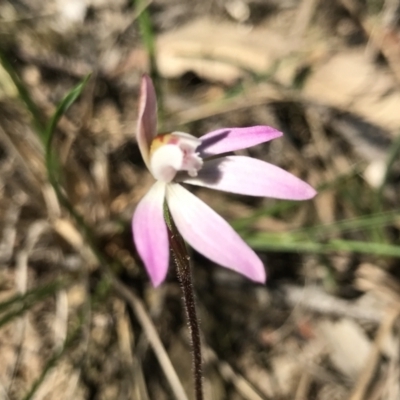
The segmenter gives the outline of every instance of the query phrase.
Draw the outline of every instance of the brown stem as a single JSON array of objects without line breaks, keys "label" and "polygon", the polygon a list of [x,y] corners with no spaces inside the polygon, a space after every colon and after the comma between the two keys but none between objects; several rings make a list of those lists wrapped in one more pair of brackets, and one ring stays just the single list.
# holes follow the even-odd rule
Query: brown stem
[{"label": "brown stem", "polygon": [[186,246],[181,236],[177,230],[171,218],[170,217],[168,222],[169,229],[170,243],[174,260],[176,264],[178,278],[181,286],[191,338],[192,352],[192,359],[194,379],[195,400],[203,400],[203,386],[202,363],[200,331],[196,310],[195,298],[193,289],[191,269],[190,266],[190,257],[188,254]]}]

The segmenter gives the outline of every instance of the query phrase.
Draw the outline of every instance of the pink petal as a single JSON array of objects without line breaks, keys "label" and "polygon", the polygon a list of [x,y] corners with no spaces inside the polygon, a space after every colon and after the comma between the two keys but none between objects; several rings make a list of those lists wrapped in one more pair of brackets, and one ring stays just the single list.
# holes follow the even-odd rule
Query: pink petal
[{"label": "pink petal", "polygon": [[228,156],[210,160],[205,162],[203,168],[198,172],[198,176],[194,178],[184,178],[183,182],[199,186],[235,193],[253,196],[270,197],[281,199],[302,200],[309,199],[315,196],[316,192],[311,186],[288,172],[276,166],[257,159],[243,156]]},{"label": "pink petal", "polygon": [[169,246],[167,229],[164,218],[164,212],[163,208],[165,196],[165,183],[157,181],[139,203],[134,213],[132,222],[133,236],[137,250],[144,263],[144,264],[154,286],[158,286],[165,279],[169,263]]},{"label": "pink petal", "polygon": [[255,281],[261,282],[265,282],[265,270],[262,262],[252,249],[245,243],[226,221],[203,202],[180,185],[175,183],[167,185],[167,202],[174,221],[179,231],[187,242],[197,251],[216,263],[233,270]]},{"label": "pink petal", "polygon": [[243,149],[254,146],[258,144],[263,143],[282,136],[281,132],[269,126],[253,126],[255,127],[235,128],[226,128],[217,130],[206,134],[200,138],[202,143],[197,150],[202,157],[206,157]]},{"label": "pink petal", "polygon": [[139,109],[137,127],[137,140],[141,154],[148,168],[149,166],[149,150],[151,142],[157,133],[157,103],[155,89],[149,76],[143,75],[141,83],[139,103]]}]

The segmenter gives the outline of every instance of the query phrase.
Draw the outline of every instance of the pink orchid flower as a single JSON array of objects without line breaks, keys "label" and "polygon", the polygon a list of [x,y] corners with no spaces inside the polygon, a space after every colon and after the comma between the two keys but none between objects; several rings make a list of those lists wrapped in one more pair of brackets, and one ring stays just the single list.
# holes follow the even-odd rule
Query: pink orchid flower
[{"label": "pink orchid flower", "polygon": [[226,221],[203,202],[183,187],[180,183],[184,183],[252,196],[271,197],[282,199],[303,200],[311,198],[317,193],[311,186],[289,173],[275,166],[262,161],[248,157],[222,154],[243,149],[280,137],[282,133],[268,126],[258,126],[242,128],[227,128],[216,130],[198,138],[186,133],[179,132],[157,135],[157,108],[155,91],[151,80],[148,76],[144,76],[141,83],[137,135],[137,140],[144,162],[156,181],[139,203],[135,211],[132,222],[133,234],[137,250],[155,287],[165,280],[169,264],[169,243],[167,227],[164,218],[164,201],[166,201],[175,224],[185,241],[196,250],[214,262],[239,273],[257,282],[265,282],[266,277],[264,265],[258,256],[241,238]]}]

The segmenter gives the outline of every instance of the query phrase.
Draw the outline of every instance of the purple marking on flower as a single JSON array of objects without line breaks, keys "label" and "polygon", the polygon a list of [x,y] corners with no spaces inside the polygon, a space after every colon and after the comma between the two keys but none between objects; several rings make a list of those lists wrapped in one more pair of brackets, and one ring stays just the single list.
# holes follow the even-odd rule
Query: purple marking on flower
[{"label": "purple marking on flower", "polygon": [[215,159],[205,161],[204,166],[198,172],[197,177],[191,177],[180,180],[184,183],[196,185],[229,192],[253,196],[268,197],[281,199],[302,200],[311,198],[316,194],[315,190],[310,186],[298,178],[284,170],[276,166],[257,159],[243,156],[226,156]]},{"label": "purple marking on flower", "polygon": [[178,132],[156,136],[156,115],[157,111],[155,91],[149,76],[144,76],[142,80],[139,104],[137,139],[142,156],[149,170],[157,181],[136,208],[132,223],[133,235],[136,246],[154,286],[158,286],[165,279],[169,261],[169,248],[167,230],[163,214],[163,205],[166,200],[174,221],[183,238],[196,250],[220,265],[233,270],[257,282],[265,282],[265,270],[262,262],[256,254],[240,237],[225,220],[199,199],[181,186],[178,182],[182,182],[245,195],[297,200],[305,200],[314,197],[316,192],[312,187],[298,178],[278,167],[259,160],[241,156],[223,156],[212,159],[208,157],[250,147],[280,137],[282,133],[268,126],[259,126],[244,128],[225,128],[208,133],[199,139],[186,133]]}]

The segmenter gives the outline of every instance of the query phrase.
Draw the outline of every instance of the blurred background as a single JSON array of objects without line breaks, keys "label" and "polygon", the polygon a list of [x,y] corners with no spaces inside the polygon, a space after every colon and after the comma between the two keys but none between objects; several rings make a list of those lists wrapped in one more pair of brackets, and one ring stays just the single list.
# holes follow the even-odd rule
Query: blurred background
[{"label": "blurred background", "polygon": [[[230,126],[271,125],[283,131],[285,137],[240,152],[283,167],[318,188],[318,197],[305,203],[253,198],[194,188],[194,192],[226,219],[263,259],[268,273],[267,285],[257,285],[193,253],[193,274],[203,341],[205,399],[210,400],[309,400],[395,400],[400,398],[400,240],[400,59],[399,2],[395,0],[163,0],[136,1],[122,0],[1,0],[0,11],[0,399],[132,399],[137,400],[192,399],[190,344],[180,289],[173,264],[165,284],[153,289],[132,243],[130,220],[137,203],[154,182],[141,159],[135,137],[139,83],[143,72],[151,73],[157,88],[160,111],[160,131],[179,130],[199,136],[211,130]],[[91,73],[89,81],[78,86]]]}]

